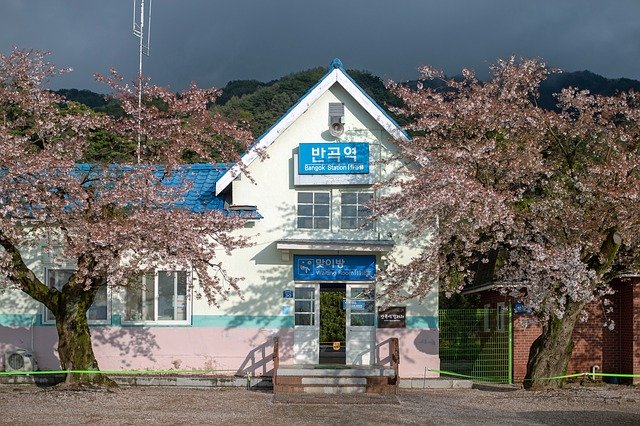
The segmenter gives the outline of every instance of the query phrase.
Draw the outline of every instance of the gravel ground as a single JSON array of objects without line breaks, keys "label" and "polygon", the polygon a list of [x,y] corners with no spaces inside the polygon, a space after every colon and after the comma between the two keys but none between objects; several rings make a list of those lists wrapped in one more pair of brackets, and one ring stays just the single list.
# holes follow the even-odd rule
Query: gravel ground
[{"label": "gravel ground", "polygon": [[532,392],[510,387],[491,386],[465,390],[413,390],[401,391],[398,396],[344,396],[278,395],[274,397],[273,393],[238,389],[195,389],[171,387],[121,387],[113,391],[97,390],[75,390],[52,388],[39,388],[33,385],[0,385],[0,424],[199,424],[256,425],[269,424],[311,425],[320,424],[335,425],[414,424],[418,425],[439,424],[555,424],[569,425],[597,424],[640,425],[640,389],[626,386],[574,387],[556,391]]}]

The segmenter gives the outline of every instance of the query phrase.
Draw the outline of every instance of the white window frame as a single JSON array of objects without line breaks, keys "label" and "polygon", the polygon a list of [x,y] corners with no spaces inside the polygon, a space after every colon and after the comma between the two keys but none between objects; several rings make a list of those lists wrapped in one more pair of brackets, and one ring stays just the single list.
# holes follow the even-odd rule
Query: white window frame
[{"label": "white window frame", "polygon": [[[300,289],[312,289],[313,293],[312,298],[305,298],[297,297],[297,293],[294,293],[294,327],[306,327],[319,328],[319,305],[320,301],[319,297],[319,285],[314,283],[309,284],[296,284],[294,292]],[[312,310],[305,310],[297,311],[295,304],[298,302],[303,302],[310,303],[312,307]],[[297,319],[298,315],[305,315],[312,319],[312,324],[297,324]]]},{"label": "white window frame", "polygon": [[[144,302],[142,306],[142,319],[131,320],[126,318],[127,312],[128,292],[132,290],[138,291],[141,288],[135,287],[134,288],[128,287],[125,289],[123,303],[124,311],[122,317],[122,324],[127,325],[143,325],[147,324],[166,325],[190,325],[192,318],[192,272],[189,270],[179,270],[157,269],[153,272],[154,278],[154,295],[153,299],[154,303],[154,320],[145,320]],[[182,272],[186,273],[186,287],[185,296],[186,314],[184,320],[169,320],[159,319],[159,303],[158,278],[160,272],[168,272],[177,273]],[[145,281],[142,287],[142,299],[145,300],[146,287],[147,273],[140,278]],[[174,298],[178,296],[177,291],[177,278],[174,285]],[[177,302],[174,305],[174,313],[178,310]]]},{"label": "white window frame", "polygon": [[[87,319],[89,325],[106,325],[111,323],[112,311],[112,303],[111,290],[107,285],[106,306],[106,319]],[[49,282],[51,271],[64,271],[75,272],[75,268],[65,267],[56,267],[52,266],[50,267],[45,267],[44,280],[46,286],[49,287]],[[55,324],[55,319],[52,312],[42,304],[42,324]],[[58,288],[59,291],[62,288]]]},{"label": "white window frame", "polygon": [[358,214],[358,209],[365,204],[360,204],[358,200],[356,200],[356,204],[348,204],[348,206],[354,206],[356,209],[356,216],[354,217],[356,220],[356,228],[343,228],[342,225],[343,214],[342,213],[343,207],[342,198],[343,194],[356,194],[356,198],[361,194],[370,194],[372,199],[376,198],[375,197],[375,190],[343,190],[339,191],[338,202],[339,219],[338,222],[340,231],[376,231],[376,221],[368,222],[370,228],[361,228],[358,223],[360,218]]},{"label": "white window frame", "polygon": [[[349,294],[346,294],[346,300],[349,302],[346,307],[347,320],[346,321],[348,327],[377,327],[376,290],[375,284],[368,283],[360,284],[352,282],[348,282],[346,286],[346,290]],[[354,311],[353,304],[357,301],[361,301],[372,307],[370,311],[366,310],[362,311]],[[371,319],[371,324],[353,324],[353,318],[366,317]],[[353,292],[356,289],[366,289],[355,295]]]},{"label": "white window frame", "polygon": [[[316,190],[314,191],[296,191],[296,229],[304,231],[313,231],[315,230],[328,231],[332,229],[332,210],[333,212],[332,203],[332,192],[329,190]],[[328,198],[328,216],[315,216],[315,205],[322,206],[326,204],[316,204],[315,199],[316,194],[325,194]],[[310,203],[301,203],[299,200],[300,194],[304,194],[302,193],[312,194],[313,201]],[[313,225],[312,227],[300,227],[299,219],[302,217],[307,218],[311,218]],[[315,223],[317,218],[326,218],[328,221],[328,226],[325,228],[316,228]],[[300,205],[305,206],[311,206],[312,210],[312,215],[300,215]]]}]

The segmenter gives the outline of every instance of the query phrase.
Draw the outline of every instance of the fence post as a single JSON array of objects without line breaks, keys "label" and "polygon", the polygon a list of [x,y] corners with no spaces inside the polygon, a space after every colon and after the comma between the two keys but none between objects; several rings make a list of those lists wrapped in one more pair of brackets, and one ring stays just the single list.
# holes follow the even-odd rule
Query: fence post
[{"label": "fence post", "polygon": [[508,308],[508,341],[509,339],[508,346],[508,376],[509,384],[513,384],[514,381],[513,376],[513,312],[511,303],[509,303]]}]

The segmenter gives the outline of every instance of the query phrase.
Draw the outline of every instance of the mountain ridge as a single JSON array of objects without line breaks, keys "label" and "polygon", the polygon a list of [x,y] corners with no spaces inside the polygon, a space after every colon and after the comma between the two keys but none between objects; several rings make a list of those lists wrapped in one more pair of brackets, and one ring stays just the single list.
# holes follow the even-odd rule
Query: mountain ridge
[{"label": "mountain ridge", "polygon": [[[227,117],[245,123],[256,137],[260,135],[280,117],[327,72],[322,66],[292,73],[268,82],[261,82],[257,80],[231,80],[222,89],[222,94],[216,101],[212,108]],[[582,90],[587,90],[594,94],[609,96],[629,90],[640,91],[640,81],[627,78],[610,79],[587,70],[550,74],[540,85],[540,96],[537,100],[539,106],[549,110],[557,108],[554,94],[567,87],[572,87]],[[347,70],[351,76],[378,104],[387,109],[401,106],[401,101],[387,89],[381,78],[367,71]],[[55,92],[62,95],[69,100],[81,103],[96,111],[113,115],[123,113],[118,105],[105,95],[83,89],[61,89]],[[406,124],[407,118],[391,114],[402,125]],[[403,82],[415,88],[416,80]]]}]

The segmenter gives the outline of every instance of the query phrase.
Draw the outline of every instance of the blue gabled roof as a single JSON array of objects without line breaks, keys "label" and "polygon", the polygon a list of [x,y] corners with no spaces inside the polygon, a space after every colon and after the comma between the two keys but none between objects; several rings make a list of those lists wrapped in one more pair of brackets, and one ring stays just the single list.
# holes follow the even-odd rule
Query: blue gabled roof
[{"label": "blue gabled roof", "polygon": [[[225,163],[218,164],[188,164],[182,165],[169,176],[163,179],[163,184],[169,187],[173,187],[182,185],[186,182],[190,182],[192,186],[181,201],[175,204],[176,207],[182,208],[186,208],[195,213],[199,213],[218,210],[224,210],[224,197],[215,195],[215,185],[218,180],[232,166]],[[160,177],[163,172],[162,168],[158,168],[156,172]]]},{"label": "blue gabled roof", "polygon": [[[216,182],[234,165],[229,163],[208,164],[184,164],[179,166],[168,176],[164,175],[166,169],[162,166],[152,166],[157,177],[162,179],[162,183],[167,187],[180,187],[187,182],[191,184],[189,189],[181,200],[172,205],[176,208],[185,208],[194,213],[201,213],[215,211],[223,211],[230,216],[238,216],[250,219],[262,219],[261,215],[256,210],[225,210],[224,195],[215,196]],[[76,165],[80,171],[95,174],[99,173],[100,167],[96,168],[93,164],[80,163]],[[111,164],[106,167],[118,170],[131,170],[137,167],[151,167],[147,165],[136,166]]]}]

